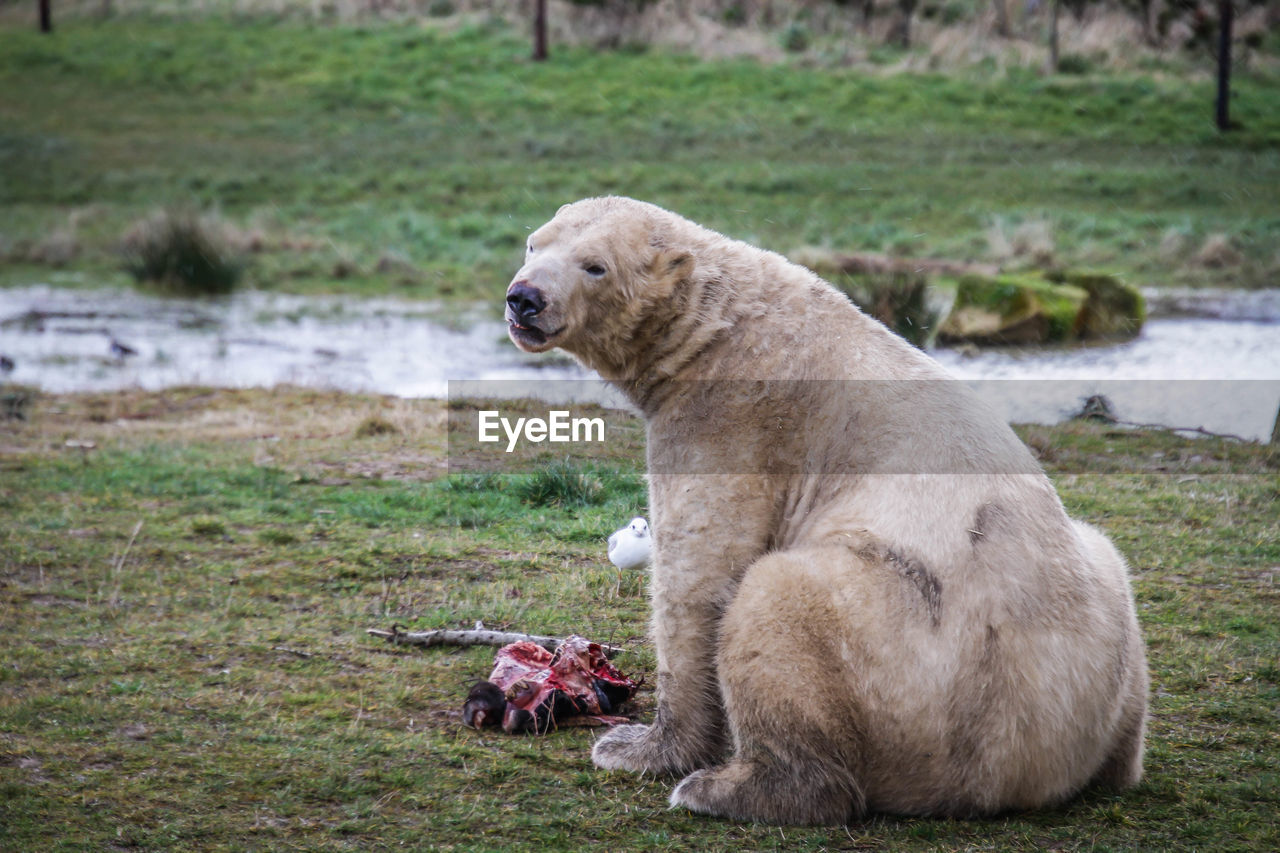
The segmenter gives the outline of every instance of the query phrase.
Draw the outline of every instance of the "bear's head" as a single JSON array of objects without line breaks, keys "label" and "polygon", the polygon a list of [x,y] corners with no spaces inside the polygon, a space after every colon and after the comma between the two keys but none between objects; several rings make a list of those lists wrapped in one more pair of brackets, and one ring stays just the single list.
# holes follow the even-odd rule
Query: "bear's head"
[{"label": "bear's head", "polygon": [[562,207],[553,219],[529,236],[525,261],[506,291],[506,315],[510,339],[523,351],[542,352],[559,347],[609,378],[635,359],[629,348],[638,346],[640,326],[657,321],[670,306],[673,293],[694,268],[692,252],[671,244],[682,220],[656,206],[621,197],[585,199]]}]

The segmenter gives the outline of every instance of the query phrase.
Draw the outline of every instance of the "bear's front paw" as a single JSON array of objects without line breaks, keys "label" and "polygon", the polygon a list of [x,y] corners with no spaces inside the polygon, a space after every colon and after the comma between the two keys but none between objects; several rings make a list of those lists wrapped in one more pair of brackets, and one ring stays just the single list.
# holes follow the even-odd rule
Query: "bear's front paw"
[{"label": "bear's front paw", "polygon": [[657,725],[625,725],[616,727],[600,738],[593,748],[592,757],[594,764],[602,769],[657,774],[678,774],[688,772],[692,765],[696,766]]},{"label": "bear's front paw", "polygon": [[653,751],[648,746],[648,736],[651,727],[647,725],[622,725],[612,729],[597,741],[592,751],[592,761],[598,767],[609,770],[626,770],[636,772],[660,772],[651,767]]}]

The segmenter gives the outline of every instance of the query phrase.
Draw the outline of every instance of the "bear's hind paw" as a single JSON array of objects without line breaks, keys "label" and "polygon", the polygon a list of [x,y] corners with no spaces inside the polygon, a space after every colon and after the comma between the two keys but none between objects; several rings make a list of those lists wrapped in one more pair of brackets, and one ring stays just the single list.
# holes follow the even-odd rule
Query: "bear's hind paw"
[{"label": "bear's hind paw", "polygon": [[777,824],[834,825],[846,823],[862,812],[862,800],[854,787],[834,779],[822,780],[822,784],[804,785],[801,779],[740,761],[732,761],[724,766],[694,772],[680,782],[670,796],[670,807],[683,807],[695,812],[736,820],[746,820]]}]

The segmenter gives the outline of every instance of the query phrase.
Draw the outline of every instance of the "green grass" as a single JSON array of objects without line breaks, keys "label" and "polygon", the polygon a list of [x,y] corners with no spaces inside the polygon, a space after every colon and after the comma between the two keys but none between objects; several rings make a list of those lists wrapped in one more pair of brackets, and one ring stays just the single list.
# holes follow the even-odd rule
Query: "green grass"
[{"label": "green grass", "polygon": [[[529,460],[518,472],[445,473],[442,406],[296,391],[194,391],[38,397],[24,422],[6,423],[0,472],[0,726],[0,848],[17,850],[454,848],[487,850],[998,849],[1274,850],[1280,842],[1273,816],[1280,805],[1280,589],[1280,468],[1268,448],[1078,423],[1021,430],[1054,477],[1069,511],[1103,527],[1129,557],[1152,670],[1152,703],[1146,779],[1123,795],[1091,791],[1060,808],[973,822],[875,817],[846,829],[771,828],[705,819],[665,808],[673,781],[595,771],[589,763],[592,732],[574,728],[542,737],[509,737],[464,729],[457,714],[469,683],[489,672],[493,651],[388,647],[363,632],[395,622],[417,629],[485,624],[538,633],[577,633],[626,646],[619,666],[652,682],[656,660],[645,636],[648,613],[638,578],[628,576],[614,596],[615,572],[604,557],[604,536],[645,508],[638,429],[610,461]],[[397,424],[397,432],[361,433],[372,411]],[[644,688],[634,710],[652,714],[653,693]],[[95,442],[89,451],[65,446],[72,437]],[[374,460],[390,462],[385,475],[371,475]],[[253,417],[271,422],[269,440]]]},{"label": "green grass", "polygon": [[[1058,263],[1116,269],[1140,284],[1264,284],[1274,280],[1280,221],[1270,187],[1280,184],[1280,87],[1271,72],[1239,73],[1233,114],[1244,128],[1222,137],[1211,128],[1211,81],[1165,73],[1045,77],[1029,71],[883,75],[737,61],[704,62],[654,51],[613,53],[561,48],[547,64],[531,63],[524,37],[498,24],[442,29],[429,23],[318,27],[266,18],[129,16],[102,21],[69,18],[49,37],[4,24],[0,57],[0,284],[44,280],[52,263],[64,265],[90,283],[118,278],[117,243],[131,224],[168,205],[213,210],[242,230],[253,252],[250,285],[301,291],[345,291],[491,299],[519,263],[525,235],[567,201],[592,194],[622,193],[658,202],[726,233],[786,252],[806,245],[959,258],[985,258],[993,223],[1046,222]],[[1241,259],[1211,270],[1193,262],[1196,250],[1213,234],[1227,235]]]}]

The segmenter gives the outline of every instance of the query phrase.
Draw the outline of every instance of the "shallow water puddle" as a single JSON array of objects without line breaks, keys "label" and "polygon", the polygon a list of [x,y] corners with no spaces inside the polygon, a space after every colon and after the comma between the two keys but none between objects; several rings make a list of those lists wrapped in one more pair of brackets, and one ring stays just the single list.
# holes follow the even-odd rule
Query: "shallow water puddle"
[{"label": "shallow water puddle", "polygon": [[573,377],[582,373],[559,359],[541,368],[506,342],[503,323],[464,315],[447,324],[439,319],[446,313],[433,304],[339,297],[304,297],[249,291],[220,299],[160,298],[126,290],[77,290],[33,287],[0,290],[0,352],[15,362],[7,380],[58,392],[200,385],[227,387],[268,387],[285,384],[406,396],[445,396],[449,378]]},{"label": "shallow water puddle", "polygon": [[[0,290],[0,353],[14,363],[4,380],[61,392],[198,385],[257,388],[285,384],[412,397],[447,395],[450,380],[504,380],[505,390],[536,397],[538,380],[590,379],[592,375],[563,357],[525,356],[506,340],[504,325],[479,309],[444,320],[446,310],[430,303],[344,297],[305,297],[250,291],[215,300],[154,297],[129,290],[85,290],[35,286]],[[1087,396],[1105,393],[1123,420],[1206,429],[1266,440],[1280,404],[1280,290],[1245,293],[1174,292],[1152,296],[1153,316],[1139,338],[1123,344],[1049,349],[936,350],[933,355],[1016,421],[1053,423],[1079,410]]]}]

